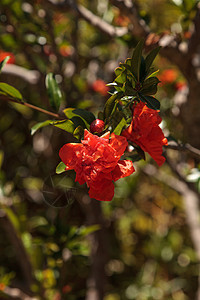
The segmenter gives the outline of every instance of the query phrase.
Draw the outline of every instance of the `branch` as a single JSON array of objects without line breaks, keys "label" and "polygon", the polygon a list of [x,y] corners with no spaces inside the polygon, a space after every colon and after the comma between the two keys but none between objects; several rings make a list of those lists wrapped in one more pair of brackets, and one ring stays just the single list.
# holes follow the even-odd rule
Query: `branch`
[{"label": "branch", "polygon": [[26,300],[38,300],[37,298],[28,296],[28,295],[23,292],[20,289],[16,288],[12,288],[7,286],[3,289],[2,293],[6,295],[7,296],[9,296],[9,300],[11,298],[15,299]]},{"label": "branch", "polygon": [[129,18],[133,26],[132,30],[131,30],[133,35],[135,35],[139,37],[146,37],[150,32],[150,30],[144,20],[139,17],[138,10],[135,4],[130,0],[110,0],[111,3],[115,6],[119,8],[120,12]]},{"label": "branch", "polygon": [[22,67],[12,64],[6,64],[2,70],[2,74],[7,74],[16,76],[21,78],[31,84],[37,84],[40,78],[40,75],[38,71],[34,70],[28,70]]},{"label": "branch", "polygon": [[188,56],[191,58],[196,51],[198,46],[199,46],[200,42],[200,3],[198,3],[197,6],[197,10],[196,15],[193,22],[194,23],[194,27],[193,32],[188,44]]},{"label": "branch", "polygon": [[87,281],[87,287],[86,300],[101,300],[104,298],[105,288],[107,278],[105,270],[105,265],[107,261],[108,253],[108,249],[107,232],[100,202],[94,199],[87,197],[85,201],[82,200],[81,204],[86,216],[86,220],[89,225],[99,224],[101,227],[101,229],[90,234],[89,236],[91,243],[91,249],[90,260],[91,264],[89,277]]},{"label": "branch", "polygon": [[104,33],[111,37],[120,37],[128,33],[128,29],[124,27],[117,27],[113,26],[94,14],[89,10],[83,6],[81,5],[76,5],[74,1],[66,1],[59,2],[55,0],[47,0],[48,3],[52,5],[53,5],[54,10],[56,8],[60,10],[68,10],[69,8],[75,11],[79,16],[87,21],[92,25],[99,29]]},{"label": "branch", "polygon": [[169,141],[168,146],[164,146],[165,150],[170,149],[181,151],[185,151],[189,152],[196,157],[200,158],[200,150],[194,147],[187,143],[188,144],[179,144],[174,142],[170,142]]},{"label": "branch", "polygon": [[19,102],[18,100],[12,99],[6,96],[0,95],[0,99],[8,102],[12,102],[23,105],[30,108],[38,111],[51,116],[59,119],[63,119],[62,118],[59,114],[56,114],[54,113],[41,108],[33,105],[26,102]]},{"label": "branch", "polygon": [[15,253],[17,261],[18,261],[24,276],[24,281],[28,284],[28,288],[31,292],[31,287],[34,282],[32,267],[30,260],[22,242],[21,238],[18,235],[14,227],[6,213],[3,209],[1,210],[0,211],[0,221],[12,245],[15,250]]}]

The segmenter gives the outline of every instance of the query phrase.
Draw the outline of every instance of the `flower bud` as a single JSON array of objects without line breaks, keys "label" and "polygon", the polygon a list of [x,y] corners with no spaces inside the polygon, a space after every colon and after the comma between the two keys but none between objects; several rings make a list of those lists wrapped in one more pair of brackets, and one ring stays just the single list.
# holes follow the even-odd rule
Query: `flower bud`
[{"label": "flower bud", "polygon": [[100,120],[101,119],[97,119],[93,121],[90,125],[90,129],[91,133],[98,132],[96,133],[101,133],[103,130],[105,125],[104,121]]}]

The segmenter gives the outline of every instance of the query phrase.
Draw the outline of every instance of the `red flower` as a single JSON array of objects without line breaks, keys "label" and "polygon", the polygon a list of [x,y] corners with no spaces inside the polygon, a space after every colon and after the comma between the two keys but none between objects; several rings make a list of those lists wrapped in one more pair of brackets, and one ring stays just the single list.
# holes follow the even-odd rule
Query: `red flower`
[{"label": "red flower", "polygon": [[15,57],[12,53],[8,52],[0,51],[0,62],[4,60],[7,56],[10,56],[9,61],[8,59],[7,64],[14,64],[15,62]]},{"label": "red flower", "polygon": [[124,152],[128,144],[126,138],[121,136],[118,136],[113,133],[108,132],[100,137],[89,132],[85,129],[84,138],[80,143],[73,143],[65,144],[60,150],[59,155],[66,166],[66,170],[74,169],[76,173],[76,180],[81,184],[86,182],[88,187],[90,188],[89,193],[89,197],[102,201],[111,201],[114,195],[114,186],[113,181],[116,181],[121,178],[128,176],[134,172],[134,168],[132,162],[128,160],[120,160],[120,158]]},{"label": "red flower", "polygon": [[101,95],[106,96],[109,90],[109,89],[106,85],[106,84],[103,80],[99,79],[95,81],[94,81],[92,85],[92,89],[96,92],[100,93]]},{"label": "red flower", "polygon": [[133,114],[133,118],[131,123],[129,127],[122,132],[122,135],[126,137],[129,140],[141,147],[142,150],[149,153],[150,155],[157,163],[160,167],[164,163],[165,159],[162,155],[162,146],[167,144],[167,140],[164,136],[163,132],[159,126],[162,120],[157,111],[148,108],[144,103],[140,102],[134,107]]}]

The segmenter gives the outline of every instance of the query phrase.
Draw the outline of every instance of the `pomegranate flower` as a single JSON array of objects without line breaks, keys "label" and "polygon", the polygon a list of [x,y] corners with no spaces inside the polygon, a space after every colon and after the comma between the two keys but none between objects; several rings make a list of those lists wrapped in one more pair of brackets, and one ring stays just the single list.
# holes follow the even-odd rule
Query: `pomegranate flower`
[{"label": "pomegranate flower", "polygon": [[129,140],[141,147],[142,150],[150,154],[150,155],[157,163],[160,167],[165,161],[165,159],[162,155],[163,151],[162,150],[162,146],[168,144],[166,139],[159,125],[162,120],[157,111],[149,108],[144,104],[144,103],[140,102],[134,107],[133,112],[133,116],[132,121],[129,127],[122,132],[122,135],[126,137],[128,141]]},{"label": "pomegranate flower", "polygon": [[89,197],[102,201],[111,201],[114,195],[114,186],[113,181],[116,181],[121,178],[128,176],[134,172],[134,168],[132,162],[128,160],[120,160],[120,158],[124,152],[128,144],[126,138],[109,132],[100,137],[89,132],[90,131],[85,130],[84,135],[84,139],[79,143],[72,143],[66,144],[60,149],[59,154],[61,159],[66,166],[66,170],[70,170],[74,169],[76,173],[76,180],[81,184],[86,182],[89,189]]}]

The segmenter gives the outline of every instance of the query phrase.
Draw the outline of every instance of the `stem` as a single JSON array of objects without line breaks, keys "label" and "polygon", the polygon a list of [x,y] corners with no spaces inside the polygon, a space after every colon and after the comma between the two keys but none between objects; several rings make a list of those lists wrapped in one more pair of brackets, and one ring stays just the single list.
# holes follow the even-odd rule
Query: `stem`
[{"label": "stem", "polygon": [[30,108],[46,114],[54,117],[60,119],[62,119],[60,115],[46,110],[39,107],[33,105],[26,102],[20,102],[17,100],[9,98],[6,96],[4,96],[0,95],[0,99],[8,102],[8,101],[12,102],[26,106]]}]

